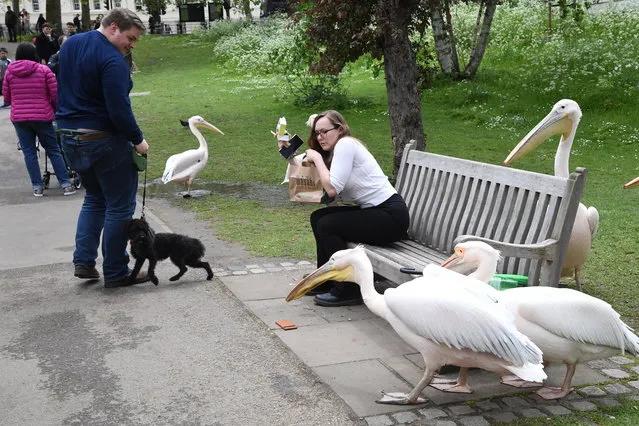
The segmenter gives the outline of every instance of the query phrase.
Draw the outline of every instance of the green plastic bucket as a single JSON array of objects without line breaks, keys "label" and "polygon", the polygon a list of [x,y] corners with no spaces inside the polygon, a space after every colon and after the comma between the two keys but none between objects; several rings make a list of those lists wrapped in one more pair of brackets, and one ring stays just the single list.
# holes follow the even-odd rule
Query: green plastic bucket
[{"label": "green plastic bucket", "polygon": [[528,280],[527,276],[518,275],[500,274],[495,274],[489,281],[489,285],[490,285],[498,290],[505,290],[518,287],[523,287],[527,286]]}]

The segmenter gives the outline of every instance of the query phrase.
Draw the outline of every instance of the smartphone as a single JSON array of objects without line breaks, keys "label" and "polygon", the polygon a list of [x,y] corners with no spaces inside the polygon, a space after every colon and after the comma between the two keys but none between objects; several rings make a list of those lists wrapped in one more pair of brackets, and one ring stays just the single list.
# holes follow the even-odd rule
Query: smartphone
[{"label": "smartphone", "polygon": [[282,156],[287,159],[303,144],[303,140],[296,134],[289,140],[289,144],[291,144],[287,147],[282,147],[279,151]]}]

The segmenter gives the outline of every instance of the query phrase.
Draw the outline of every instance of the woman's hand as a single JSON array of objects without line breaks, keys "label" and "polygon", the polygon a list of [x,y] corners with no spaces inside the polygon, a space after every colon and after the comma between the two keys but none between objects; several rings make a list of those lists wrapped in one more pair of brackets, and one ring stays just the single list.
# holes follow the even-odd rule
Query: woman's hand
[{"label": "woman's hand", "polygon": [[320,153],[313,149],[310,149],[306,150],[306,161],[312,162],[317,166],[318,163],[323,163],[323,158]]},{"label": "woman's hand", "polygon": [[306,157],[305,161],[313,162],[319,173],[323,188],[329,197],[335,197],[337,194],[337,192],[330,182],[330,172],[324,162],[322,155],[317,151],[313,149],[308,149],[306,152]]}]

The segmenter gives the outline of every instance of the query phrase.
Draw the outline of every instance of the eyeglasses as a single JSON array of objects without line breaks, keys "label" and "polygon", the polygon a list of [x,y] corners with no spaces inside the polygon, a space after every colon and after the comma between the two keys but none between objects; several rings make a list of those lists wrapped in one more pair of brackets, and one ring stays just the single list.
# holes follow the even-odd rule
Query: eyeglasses
[{"label": "eyeglasses", "polygon": [[335,126],[334,128],[328,129],[315,131],[314,134],[316,138],[319,138],[320,136],[325,137],[327,133],[340,127],[341,126]]}]

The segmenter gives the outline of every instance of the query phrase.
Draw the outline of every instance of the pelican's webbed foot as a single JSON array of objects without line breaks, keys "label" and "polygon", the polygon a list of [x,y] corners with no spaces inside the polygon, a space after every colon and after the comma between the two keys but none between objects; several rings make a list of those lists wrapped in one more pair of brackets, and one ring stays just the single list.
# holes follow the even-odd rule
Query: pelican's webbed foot
[{"label": "pelican's webbed foot", "polygon": [[536,394],[545,400],[549,400],[558,399],[562,398],[568,395],[574,388],[569,388],[566,390],[556,387],[544,387],[535,392]]},{"label": "pelican's webbed foot", "polygon": [[430,384],[430,386],[441,391],[451,393],[464,393],[469,394],[473,392],[469,386],[458,383],[456,380],[449,380],[439,379],[436,383],[434,379]]},{"label": "pelican's webbed foot", "polygon": [[382,398],[381,398],[375,402],[380,404],[401,405],[411,405],[422,404],[427,402],[427,400],[421,397],[417,397],[415,401],[410,401],[407,393],[397,392],[387,393],[382,390]]}]

